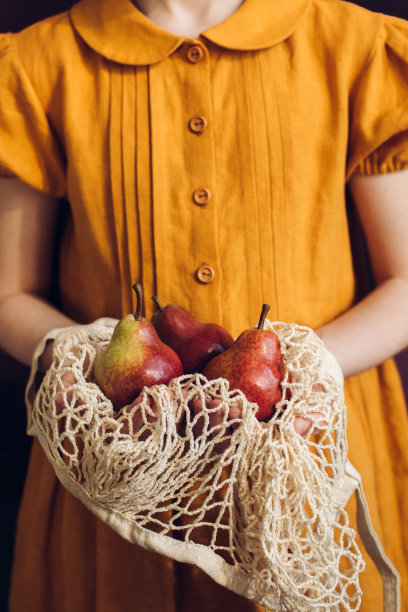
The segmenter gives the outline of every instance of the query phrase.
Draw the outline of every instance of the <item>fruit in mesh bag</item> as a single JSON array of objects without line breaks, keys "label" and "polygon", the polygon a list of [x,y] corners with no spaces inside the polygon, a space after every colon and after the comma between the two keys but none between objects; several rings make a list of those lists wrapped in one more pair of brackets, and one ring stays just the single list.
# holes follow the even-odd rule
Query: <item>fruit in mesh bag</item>
[{"label": "fruit in mesh bag", "polygon": [[94,380],[109,399],[117,410],[133,401],[141,392],[145,386],[149,387],[158,384],[168,384],[170,380],[183,375],[183,368],[180,359],[172,349],[160,340],[151,322],[142,316],[143,293],[141,285],[135,283],[133,287],[137,296],[137,307],[134,315],[127,315],[119,321],[113,332],[109,345],[98,352],[94,363]]},{"label": "fruit in mesh bag", "polygon": [[263,421],[269,419],[274,413],[276,403],[282,398],[282,389],[281,384],[285,376],[285,369],[278,337],[275,332],[264,328],[265,319],[270,306],[264,303],[257,328],[253,329],[248,329],[241,333],[230,348],[210,361],[204,369],[203,373],[207,379],[212,380],[219,378],[223,378],[229,381],[231,390],[236,389],[241,390],[249,401],[258,404],[257,420]]},{"label": "fruit in mesh bag", "polygon": [[227,330],[215,323],[204,323],[195,318],[192,314],[180,306],[172,304],[163,307],[156,296],[151,297],[159,310],[153,315],[151,320],[161,340],[171,347],[180,357],[185,374],[190,373],[202,372],[206,364],[213,358],[232,346],[234,340]]}]

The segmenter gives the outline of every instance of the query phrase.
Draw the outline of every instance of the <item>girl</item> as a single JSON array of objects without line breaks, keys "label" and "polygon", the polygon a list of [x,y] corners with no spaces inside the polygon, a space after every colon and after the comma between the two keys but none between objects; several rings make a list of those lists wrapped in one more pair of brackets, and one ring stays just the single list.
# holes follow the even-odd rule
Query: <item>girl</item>
[{"label": "girl", "polygon": [[[222,3],[213,0],[82,0],[69,11],[0,40],[0,155],[1,189],[0,258],[1,264],[0,335],[2,348],[28,365],[36,345],[48,330],[105,316],[119,317],[132,310],[130,287],[135,278],[142,281],[147,295],[158,293],[162,301],[179,303],[201,319],[221,323],[234,335],[256,322],[261,302],[271,303],[273,319],[305,324],[316,329],[341,366],[344,375],[348,418],[349,458],[362,475],[374,527],[403,580],[403,601],[407,601],[407,550],[402,521],[407,512],[407,414],[397,373],[391,357],[408,345],[408,246],[406,242],[408,178],[408,26],[404,21],[369,12],[340,0],[226,0]],[[35,439],[18,526],[10,606],[11,612],[148,611],[256,610],[258,606],[220,587],[198,570],[132,546],[95,518],[60,485]],[[59,258],[60,310],[47,302],[59,198],[63,196],[71,203]],[[381,581],[369,558],[360,582],[364,593],[362,611],[382,610]],[[363,227],[371,268],[366,268],[355,210]],[[51,343],[41,358],[43,370],[51,363]],[[347,207],[345,187],[351,189],[354,205]],[[352,499],[347,508],[352,521],[356,510]]]}]

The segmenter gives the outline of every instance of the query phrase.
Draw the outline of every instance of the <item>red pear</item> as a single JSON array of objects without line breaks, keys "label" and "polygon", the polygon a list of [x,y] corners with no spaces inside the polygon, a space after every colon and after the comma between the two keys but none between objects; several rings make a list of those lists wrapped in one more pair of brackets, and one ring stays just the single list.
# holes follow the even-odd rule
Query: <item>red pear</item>
[{"label": "red pear", "polygon": [[203,373],[207,379],[212,380],[219,378],[223,378],[229,381],[231,390],[236,389],[241,390],[249,401],[257,404],[259,408],[256,414],[258,420],[263,421],[269,419],[274,413],[276,404],[282,397],[281,383],[285,375],[284,361],[281,354],[279,338],[274,331],[264,329],[264,322],[270,305],[264,304],[257,328],[245,330],[236,340],[230,348],[210,361],[204,369]]},{"label": "red pear", "polygon": [[183,365],[184,373],[202,372],[205,366],[212,358],[221,353],[231,346],[234,341],[232,337],[224,327],[214,323],[205,323],[201,322],[185,309],[180,306],[172,304],[163,307],[156,296],[151,297],[160,310],[152,316],[152,322],[161,340],[170,346],[179,356]]},{"label": "red pear", "polygon": [[127,315],[119,321],[113,332],[109,345],[97,354],[94,367],[94,379],[103,392],[112,402],[115,409],[119,409],[133,401],[141,392],[143,388],[158,384],[166,384],[172,379],[182,375],[183,371],[180,359],[172,349],[160,340],[151,322],[142,316],[142,287],[136,283],[133,287],[137,295],[137,307],[135,315]]}]

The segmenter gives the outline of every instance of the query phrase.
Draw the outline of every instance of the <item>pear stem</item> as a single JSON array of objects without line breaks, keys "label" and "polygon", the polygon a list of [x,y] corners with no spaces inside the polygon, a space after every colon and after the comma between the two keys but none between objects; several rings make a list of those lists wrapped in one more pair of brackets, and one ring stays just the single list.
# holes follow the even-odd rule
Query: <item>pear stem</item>
[{"label": "pear stem", "polygon": [[134,317],[136,321],[140,321],[142,319],[143,299],[143,293],[142,286],[138,283],[133,284],[133,288],[136,294],[137,298],[136,313],[135,311]]},{"label": "pear stem", "polygon": [[164,309],[164,308],[160,302],[157,296],[152,296],[151,298],[161,313]]},{"label": "pear stem", "polygon": [[261,315],[257,326],[257,329],[263,330],[266,317],[267,314],[270,309],[270,305],[266,304],[263,304]]}]

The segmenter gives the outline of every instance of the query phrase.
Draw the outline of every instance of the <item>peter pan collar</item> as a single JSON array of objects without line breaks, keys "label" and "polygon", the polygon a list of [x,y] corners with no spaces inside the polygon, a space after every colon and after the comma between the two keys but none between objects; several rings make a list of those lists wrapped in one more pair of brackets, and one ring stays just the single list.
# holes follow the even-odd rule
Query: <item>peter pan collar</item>
[{"label": "peter pan collar", "polygon": [[[158,62],[166,58],[184,42],[186,38],[167,32],[152,22],[134,6],[131,0],[82,0],[71,8],[70,14],[73,25],[77,32],[90,47],[108,59],[124,64],[137,65],[145,65]],[[311,0],[245,0],[236,12],[222,23],[203,32],[201,37],[207,39],[220,46],[235,50],[256,50],[270,47],[286,39],[293,33],[308,7]]]}]

